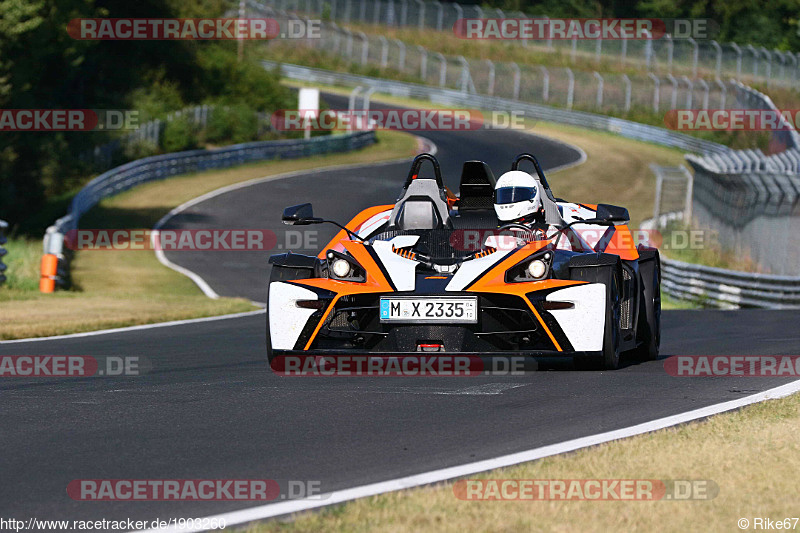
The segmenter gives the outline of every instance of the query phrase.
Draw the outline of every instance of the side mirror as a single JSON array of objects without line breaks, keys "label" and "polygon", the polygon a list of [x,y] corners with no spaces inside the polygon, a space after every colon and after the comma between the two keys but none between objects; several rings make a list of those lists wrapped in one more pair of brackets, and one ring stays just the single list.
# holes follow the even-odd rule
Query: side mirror
[{"label": "side mirror", "polygon": [[313,211],[312,204],[306,203],[285,208],[282,217],[282,223],[289,225],[306,225],[319,223],[323,220],[313,217]]},{"label": "side mirror", "polygon": [[630,221],[630,216],[627,208],[606,204],[597,204],[596,218],[608,222],[617,222],[626,223]]}]

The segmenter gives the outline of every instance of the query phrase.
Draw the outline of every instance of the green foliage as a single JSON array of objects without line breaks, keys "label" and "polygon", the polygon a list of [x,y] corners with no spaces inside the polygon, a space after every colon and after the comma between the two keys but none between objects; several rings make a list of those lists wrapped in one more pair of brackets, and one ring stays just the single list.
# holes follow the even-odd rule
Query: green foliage
[{"label": "green foliage", "polygon": [[163,132],[162,145],[165,152],[176,152],[193,149],[197,147],[197,136],[193,125],[187,117],[182,116],[175,118],[167,123]]},{"label": "green foliage", "polygon": [[237,144],[256,140],[258,129],[257,118],[253,109],[243,104],[223,106],[216,107],[210,117],[206,135],[206,139],[210,142],[218,144]]}]

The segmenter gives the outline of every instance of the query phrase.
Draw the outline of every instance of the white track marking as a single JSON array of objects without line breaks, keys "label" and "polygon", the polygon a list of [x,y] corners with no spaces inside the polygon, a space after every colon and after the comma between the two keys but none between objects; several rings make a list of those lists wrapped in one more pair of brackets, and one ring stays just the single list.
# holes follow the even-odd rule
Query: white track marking
[{"label": "white track marking", "polygon": [[[258,310],[222,315],[192,319],[181,320],[117,328],[54,336],[0,341],[0,345],[18,343],[22,343],[77,338],[108,334],[118,333],[184,325],[252,316],[265,313],[264,308]],[[263,303],[255,302],[251,302],[258,306],[265,307]]]},{"label": "white track marking", "polygon": [[[317,499],[284,501],[207,517],[207,519],[224,519],[227,526],[242,524],[341,503],[357,499],[449,480],[495,469],[523,463],[665,428],[704,418],[762,401],[781,398],[800,391],[800,379],[791,383],[736,400],[729,401],[620,429],[490,459],[414,475],[322,494]],[[202,529],[173,529],[149,530],[153,533],[167,531],[206,531]]]}]

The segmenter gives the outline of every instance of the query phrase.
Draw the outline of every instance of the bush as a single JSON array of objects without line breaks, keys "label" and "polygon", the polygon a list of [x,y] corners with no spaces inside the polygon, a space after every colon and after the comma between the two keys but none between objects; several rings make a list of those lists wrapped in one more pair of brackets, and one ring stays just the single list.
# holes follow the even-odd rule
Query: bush
[{"label": "bush", "polygon": [[207,128],[206,141],[218,144],[235,144],[253,141],[257,139],[258,131],[258,121],[254,110],[243,104],[234,105],[217,105],[211,114]]},{"label": "bush", "polygon": [[196,148],[198,144],[195,130],[191,122],[184,115],[173,119],[166,124],[162,137],[161,144],[166,153],[176,152],[188,150]]}]

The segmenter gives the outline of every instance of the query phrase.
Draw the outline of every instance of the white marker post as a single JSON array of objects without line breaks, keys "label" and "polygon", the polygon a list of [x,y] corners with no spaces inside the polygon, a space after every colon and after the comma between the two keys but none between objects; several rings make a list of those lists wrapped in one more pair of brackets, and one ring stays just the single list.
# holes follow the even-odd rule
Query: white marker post
[{"label": "white marker post", "polygon": [[319,115],[319,89],[313,88],[299,88],[298,107],[303,117],[304,123],[304,139],[310,139],[311,133],[311,119],[316,119]]}]

